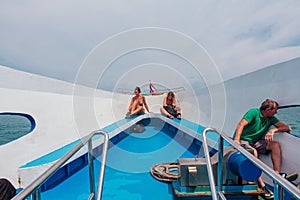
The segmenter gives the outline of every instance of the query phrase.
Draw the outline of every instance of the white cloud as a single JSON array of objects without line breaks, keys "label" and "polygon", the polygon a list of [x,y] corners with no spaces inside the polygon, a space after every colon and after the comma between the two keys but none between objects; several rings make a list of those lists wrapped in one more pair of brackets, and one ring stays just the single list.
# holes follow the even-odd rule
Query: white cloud
[{"label": "white cloud", "polygon": [[212,1],[208,0],[204,1],[159,1],[155,0],[151,1],[82,1],[38,1],[34,0],[25,2],[13,0],[0,2],[0,24],[0,64],[8,65],[12,67],[73,82],[78,69],[84,59],[95,46],[109,37],[120,32],[133,28],[150,27],[159,27],[173,29],[193,38],[206,49],[220,69],[222,75],[225,79],[266,66],[300,56],[300,20],[300,4],[299,0],[259,1]]}]

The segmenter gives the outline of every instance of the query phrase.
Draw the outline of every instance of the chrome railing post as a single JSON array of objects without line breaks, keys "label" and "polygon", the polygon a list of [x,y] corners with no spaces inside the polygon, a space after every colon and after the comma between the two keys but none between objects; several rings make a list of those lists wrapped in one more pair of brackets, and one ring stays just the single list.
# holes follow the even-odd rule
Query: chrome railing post
[{"label": "chrome railing post", "polygon": [[208,177],[211,189],[212,196],[213,200],[217,200],[218,199],[217,196],[215,184],[214,177],[212,169],[212,167],[209,153],[208,146],[206,138],[206,135],[207,131],[212,130],[211,128],[207,128],[203,131],[202,135],[203,139],[203,147],[205,155],[206,164],[208,173]]},{"label": "chrome railing post", "polygon": [[[95,194],[95,179],[94,168],[93,155],[92,153],[93,149],[92,145],[92,141],[91,138],[88,142],[88,166],[89,170],[90,184],[90,193],[93,194]],[[94,200],[94,195],[93,195],[92,200]]]},{"label": "chrome railing post", "polygon": [[100,200],[102,196],[103,185],[103,181],[104,177],[106,163],[107,151],[108,147],[109,137],[107,133],[103,132],[104,139],[102,151],[102,157],[100,170],[98,182],[98,183],[97,200]]},{"label": "chrome railing post", "polygon": [[220,194],[222,192],[223,176],[223,169],[222,171],[223,163],[223,158],[224,144],[224,140],[221,136],[220,134],[219,140],[218,157],[218,193]]}]

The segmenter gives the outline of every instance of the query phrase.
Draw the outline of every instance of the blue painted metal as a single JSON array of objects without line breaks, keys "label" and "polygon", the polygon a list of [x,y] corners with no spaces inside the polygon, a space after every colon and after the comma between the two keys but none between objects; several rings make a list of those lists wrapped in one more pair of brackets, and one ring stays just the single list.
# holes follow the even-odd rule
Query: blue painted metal
[{"label": "blue painted metal", "polygon": [[249,181],[255,181],[261,176],[262,172],[261,168],[260,170],[256,165],[255,166],[252,162],[239,152],[233,152],[235,153],[231,154],[228,160],[228,169],[229,169],[235,174],[242,177],[244,180]]}]

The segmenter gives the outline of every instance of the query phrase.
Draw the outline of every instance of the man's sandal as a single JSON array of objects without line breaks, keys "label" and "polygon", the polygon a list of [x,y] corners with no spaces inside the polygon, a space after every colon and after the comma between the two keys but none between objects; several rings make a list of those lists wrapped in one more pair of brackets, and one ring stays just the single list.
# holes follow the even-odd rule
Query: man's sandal
[{"label": "man's sandal", "polygon": [[284,173],[280,173],[281,176],[291,182],[297,179],[298,178],[298,174],[296,173],[292,173],[288,174]]}]

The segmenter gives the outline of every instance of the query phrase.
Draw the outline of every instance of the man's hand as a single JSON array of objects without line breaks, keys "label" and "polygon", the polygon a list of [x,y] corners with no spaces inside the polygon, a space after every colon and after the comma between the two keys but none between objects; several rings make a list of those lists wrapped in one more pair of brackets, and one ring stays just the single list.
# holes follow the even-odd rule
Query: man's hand
[{"label": "man's hand", "polygon": [[265,136],[265,139],[267,143],[271,142],[272,140],[273,142],[274,136],[275,131],[271,129],[270,129]]},{"label": "man's hand", "polygon": [[240,140],[236,139],[234,139],[235,142],[240,145]]}]

